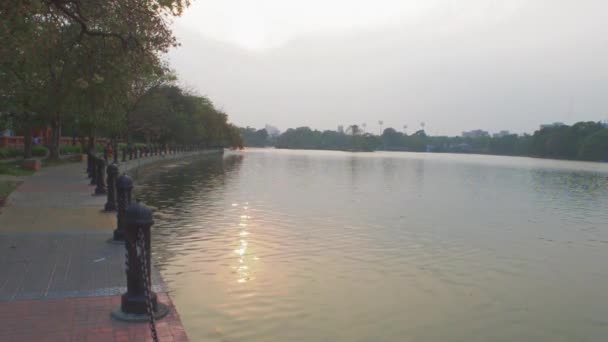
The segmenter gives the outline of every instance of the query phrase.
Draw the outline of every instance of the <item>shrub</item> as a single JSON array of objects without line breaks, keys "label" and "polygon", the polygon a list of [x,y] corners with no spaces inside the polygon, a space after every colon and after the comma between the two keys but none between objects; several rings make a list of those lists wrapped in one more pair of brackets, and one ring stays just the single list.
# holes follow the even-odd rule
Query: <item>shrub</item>
[{"label": "shrub", "polygon": [[60,147],[60,153],[63,154],[78,154],[82,153],[82,149],[80,145],[78,144],[76,145],[64,145]]},{"label": "shrub", "polygon": [[0,148],[0,159],[13,158],[23,155],[23,150],[15,148],[9,147],[4,147]]},{"label": "shrub", "polygon": [[48,150],[46,147],[38,145],[36,145],[32,147],[32,156],[43,157],[47,155],[48,151]]}]

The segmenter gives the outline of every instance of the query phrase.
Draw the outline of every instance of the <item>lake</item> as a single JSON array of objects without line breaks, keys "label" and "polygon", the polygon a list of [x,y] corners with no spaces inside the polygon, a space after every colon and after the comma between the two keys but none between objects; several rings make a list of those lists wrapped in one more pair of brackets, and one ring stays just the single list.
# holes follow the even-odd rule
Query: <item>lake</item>
[{"label": "lake", "polygon": [[608,164],[491,156],[392,152],[358,153],[261,149],[252,149],[241,152],[228,152],[222,157],[207,157],[188,164],[176,164],[146,179],[139,189],[144,203],[157,208],[153,230],[153,255],[192,341],[606,341],[608,326]]}]

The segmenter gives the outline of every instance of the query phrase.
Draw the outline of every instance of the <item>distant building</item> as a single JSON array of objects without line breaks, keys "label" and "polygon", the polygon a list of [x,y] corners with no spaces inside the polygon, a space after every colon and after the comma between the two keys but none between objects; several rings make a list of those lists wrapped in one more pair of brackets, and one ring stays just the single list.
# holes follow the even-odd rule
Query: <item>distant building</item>
[{"label": "distant building", "polygon": [[542,124],[540,125],[540,129],[548,128],[552,128],[556,127],[567,126],[564,123],[560,122],[555,122],[551,124]]},{"label": "distant building", "polygon": [[266,132],[267,132],[270,137],[276,137],[280,135],[280,133],[279,129],[275,127],[268,124],[266,124],[265,127]]},{"label": "distant building", "polygon": [[493,136],[495,138],[501,138],[512,134],[510,132],[506,130],[503,130],[497,133],[494,133]]},{"label": "distant building", "polygon": [[474,138],[489,137],[489,133],[486,131],[479,129],[475,130],[462,132],[462,136],[466,138]]},{"label": "distant building", "polygon": [[337,132],[341,134],[344,134],[344,127],[343,125],[339,125],[337,128]]},{"label": "distant building", "polygon": [[1,128],[0,126],[0,137],[14,136],[13,135],[13,133],[11,129],[5,128]]}]

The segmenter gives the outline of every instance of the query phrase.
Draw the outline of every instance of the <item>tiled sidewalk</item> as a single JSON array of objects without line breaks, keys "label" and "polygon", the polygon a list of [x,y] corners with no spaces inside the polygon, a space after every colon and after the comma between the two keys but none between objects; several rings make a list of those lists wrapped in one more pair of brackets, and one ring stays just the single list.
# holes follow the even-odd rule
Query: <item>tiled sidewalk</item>
[{"label": "tiled sidewalk", "polygon": [[[0,341],[34,341],[38,342],[49,341],[64,341],[83,342],[96,341],[105,342],[114,341],[118,342],[133,341],[152,341],[148,323],[126,323],[113,320],[110,316],[110,311],[120,305],[120,296],[98,296],[96,297],[70,298],[51,300],[24,300],[4,302],[0,303],[0,321],[2,325],[0,332]],[[171,310],[168,316],[156,322],[157,333],[160,341],[175,342],[188,341],[187,337],[169,297],[164,294],[159,294],[158,301],[170,305]]]},{"label": "tiled sidewalk", "polygon": [[[36,341],[151,341],[148,323],[128,323],[115,321],[110,316],[110,311],[120,305],[120,295],[126,291],[126,276],[124,272],[125,251],[123,245],[107,243],[116,224],[115,213],[101,213],[106,196],[92,196],[93,189],[84,175],[85,162],[47,168],[30,177],[24,179],[24,183],[9,197],[9,204],[0,212],[0,341],[21,342]],[[159,341],[188,341],[174,306],[164,289],[160,275],[153,269],[153,290],[157,292],[159,301],[170,306],[170,314],[156,323]],[[120,165],[123,171],[131,165],[135,165],[136,161]]]}]

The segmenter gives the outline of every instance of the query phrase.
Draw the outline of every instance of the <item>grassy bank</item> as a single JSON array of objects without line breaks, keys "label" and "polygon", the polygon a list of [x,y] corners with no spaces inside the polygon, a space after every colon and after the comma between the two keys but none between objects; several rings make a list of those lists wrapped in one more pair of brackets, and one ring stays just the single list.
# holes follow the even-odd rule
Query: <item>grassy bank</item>
[{"label": "grassy bank", "polygon": [[2,180],[0,180],[0,207],[4,205],[5,203],[6,198],[14,191],[19,183],[18,181]]},{"label": "grassy bank", "polygon": [[[4,200],[14,191],[19,183],[21,177],[27,177],[35,174],[36,170],[27,169],[22,167],[23,159],[16,159],[18,160],[4,161],[0,161],[0,206],[4,205]],[[41,162],[43,168],[61,165],[68,163],[77,162],[80,160],[76,158],[66,158],[57,161],[43,160]],[[3,176],[6,176],[3,180]]]},{"label": "grassy bank", "polygon": [[0,175],[4,175],[15,176],[19,177],[30,176],[36,172],[33,170],[25,169],[21,166],[22,160],[16,160],[12,161],[0,161]]}]

